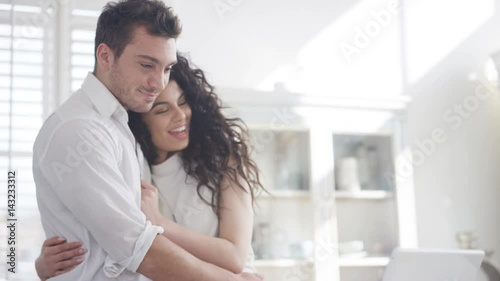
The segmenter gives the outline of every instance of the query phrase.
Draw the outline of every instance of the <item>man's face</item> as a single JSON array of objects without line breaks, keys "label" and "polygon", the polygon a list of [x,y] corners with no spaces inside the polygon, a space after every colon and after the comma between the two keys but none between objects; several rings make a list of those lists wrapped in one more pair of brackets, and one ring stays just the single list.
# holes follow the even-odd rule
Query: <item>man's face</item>
[{"label": "man's face", "polygon": [[175,39],[151,35],[147,31],[144,27],[136,27],[133,33],[133,39],[125,48],[119,58],[114,57],[114,60],[110,63],[109,76],[109,89],[126,109],[137,112],[146,112],[150,110],[156,97],[161,93],[166,86],[169,80],[170,71],[172,66],[176,61],[176,46]]}]

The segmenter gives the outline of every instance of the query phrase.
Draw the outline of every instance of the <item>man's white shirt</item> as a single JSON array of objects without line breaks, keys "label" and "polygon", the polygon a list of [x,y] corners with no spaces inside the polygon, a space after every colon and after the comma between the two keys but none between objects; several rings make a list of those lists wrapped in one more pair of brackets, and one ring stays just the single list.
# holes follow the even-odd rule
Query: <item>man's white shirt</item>
[{"label": "man's white shirt", "polygon": [[136,272],[156,236],[164,231],[161,227],[152,225],[140,210],[140,174],[143,157],[127,124],[128,120],[127,112],[114,96],[93,74],[89,73],[84,82],[81,89],[76,92],[48,118],[39,133],[35,142],[33,152],[33,173],[36,186],[38,204],[44,229],[47,237],[58,236],[64,237],[69,241],[81,241],[88,251],[83,263],[70,272],[51,279],[52,280],[84,281],[119,280],[149,280]]}]

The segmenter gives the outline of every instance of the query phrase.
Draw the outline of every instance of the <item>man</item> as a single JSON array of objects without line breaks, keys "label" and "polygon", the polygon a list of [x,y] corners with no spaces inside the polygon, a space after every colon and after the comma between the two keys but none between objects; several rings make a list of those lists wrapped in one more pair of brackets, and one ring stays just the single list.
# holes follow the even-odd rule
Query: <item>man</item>
[{"label": "man", "polygon": [[86,260],[75,269],[50,280],[92,281],[111,280],[148,280],[144,276],[154,280],[262,280],[258,275],[242,273],[237,275],[197,259],[161,235],[163,228],[150,224],[140,210],[140,176],[142,157],[140,149],[136,149],[135,140],[127,125],[128,119],[127,110],[142,112],[150,110],[153,102],[167,84],[171,67],[176,61],[176,39],[181,29],[178,20],[162,2],[157,0],[130,0],[107,4],[98,20],[95,43],[96,66],[93,73],[89,73],[80,90],[75,93],[48,118],[39,133],[34,145],[33,170],[37,191],[37,197],[43,226],[47,236],[61,236],[71,240],[82,241],[88,250]]}]

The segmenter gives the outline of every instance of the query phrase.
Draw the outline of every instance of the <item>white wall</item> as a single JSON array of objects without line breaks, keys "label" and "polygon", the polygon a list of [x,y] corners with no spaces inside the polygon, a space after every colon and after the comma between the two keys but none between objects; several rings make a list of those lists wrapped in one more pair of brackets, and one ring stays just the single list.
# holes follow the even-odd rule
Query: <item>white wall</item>
[{"label": "white wall", "polygon": [[[246,87],[272,90],[275,82],[282,82],[290,89],[300,92],[346,95],[373,95],[372,89],[374,85],[386,95],[401,93],[401,74],[399,67],[401,62],[399,32],[396,18],[391,18],[390,23],[377,38],[357,55],[349,63],[343,55],[339,44],[344,41],[352,44],[356,26],[363,27],[372,18],[370,12],[387,7],[387,0],[366,1],[372,4],[361,4],[362,1],[337,1],[315,0],[310,1],[288,0],[275,0],[271,1],[259,0],[193,0],[189,1],[175,1],[175,7],[184,23],[184,33],[178,44],[182,50],[187,50],[191,53],[193,60],[205,69],[209,71],[217,85],[227,87]],[[236,1],[235,7],[220,18],[214,8],[214,3],[226,3]],[[385,66],[383,71],[379,71],[381,64]]]},{"label": "white wall", "polygon": [[[456,103],[461,103],[474,93],[480,84],[469,79],[470,74],[481,74],[489,53],[500,49],[500,13],[495,12],[495,5],[500,8],[500,0],[467,0],[455,1],[407,0],[402,14],[392,13],[383,26],[347,59],[341,48],[343,42],[355,47],[356,28],[365,29],[392,2],[379,0],[336,1],[260,0],[192,0],[188,1],[172,1],[184,24],[184,32],[179,44],[181,50],[189,51],[194,62],[207,71],[218,87],[273,89],[274,82],[280,82],[291,91],[339,96],[382,96],[411,95],[414,101],[409,110],[409,130],[411,143],[429,138],[433,129],[442,128],[448,140],[437,146],[421,165],[415,167],[415,180],[419,242],[421,246],[456,248],[455,235],[457,231],[475,230],[480,239],[480,246],[497,250],[495,257],[500,262],[500,225],[497,220],[500,213],[500,114],[500,103],[496,98],[480,102],[478,110],[455,129],[452,123],[443,119],[443,114]],[[213,6],[225,4],[228,9],[218,14]]]},{"label": "white wall", "polygon": [[[474,230],[479,238],[479,246],[496,250],[495,260],[500,261],[500,227],[498,220],[500,213],[500,141],[499,93],[493,93],[491,97],[479,102],[476,110],[473,108],[476,90],[484,92],[481,82],[469,80],[475,74],[481,76],[489,54],[500,49],[500,40],[499,31],[500,15],[497,11],[492,17],[485,21],[469,20],[479,13],[487,1],[477,1],[467,10],[453,9],[452,4],[440,11],[441,17],[434,28],[438,32],[424,29],[423,33],[437,33],[435,41],[426,42],[428,50],[419,57],[424,60],[435,55],[431,51],[439,52],[443,50],[442,46],[454,41],[453,34],[457,31],[452,29],[463,29],[468,35],[456,41],[456,45],[448,52],[441,55],[441,60],[434,64],[427,73],[410,85],[407,91],[414,99],[409,111],[410,139],[415,143],[429,138],[433,129],[440,128],[447,134],[447,141],[437,145],[434,152],[427,157],[422,165],[415,167],[415,179],[419,241],[421,246],[434,247],[456,247],[455,234],[459,231]],[[447,110],[454,110],[455,104],[462,104],[469,102],[468,117],[462,118],[463,124],[451,122],[443,117]],[[407,24],[414,25],[413,30],[418,30],[426,12],[420,11],[420,16]],[[415,61],[420,54],[409,52]],[[441,22],[450,29],[440,29]],[[476,29],[471,29],[469,25],[475,25]],[[409,58],[409,69],[413,66]],[[429,9],[436,3],[429,3]],[[453,112],[452,116],[459,116]]]}]

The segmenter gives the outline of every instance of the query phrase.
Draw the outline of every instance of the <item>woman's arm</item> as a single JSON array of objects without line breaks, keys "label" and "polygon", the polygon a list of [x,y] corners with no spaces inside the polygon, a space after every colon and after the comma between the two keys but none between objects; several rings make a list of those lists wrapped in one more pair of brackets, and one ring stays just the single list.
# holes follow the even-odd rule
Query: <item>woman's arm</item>
[{"label": "woman's arm", "polygon": [[86,253],[86,251],[80,242],[67,243],[65,239],[58,237],[53,237],[48,239],[43,243],[41,253],[35,262],[35,267],[39,278],[43,281],[70,271],[83,261],[82,255]]},{"label": "woman's arm", "polygon": [[158,204],[158,190],[153,186],[147,183],[143,182],[142,187],[142,206],[141,208],[149,220],[154,224],[162,226],[165,230],[163,235],[198,258],[202,260],[223,268],[235,273],[239,273],[243,270],[251,243],[253,222],[253,214],[251,194],[232,184],[227,183],[223,186],[222,191],[219,228],[219,237],[212,237],[197,233],[170,220],[163,217],[159,211]]}]

